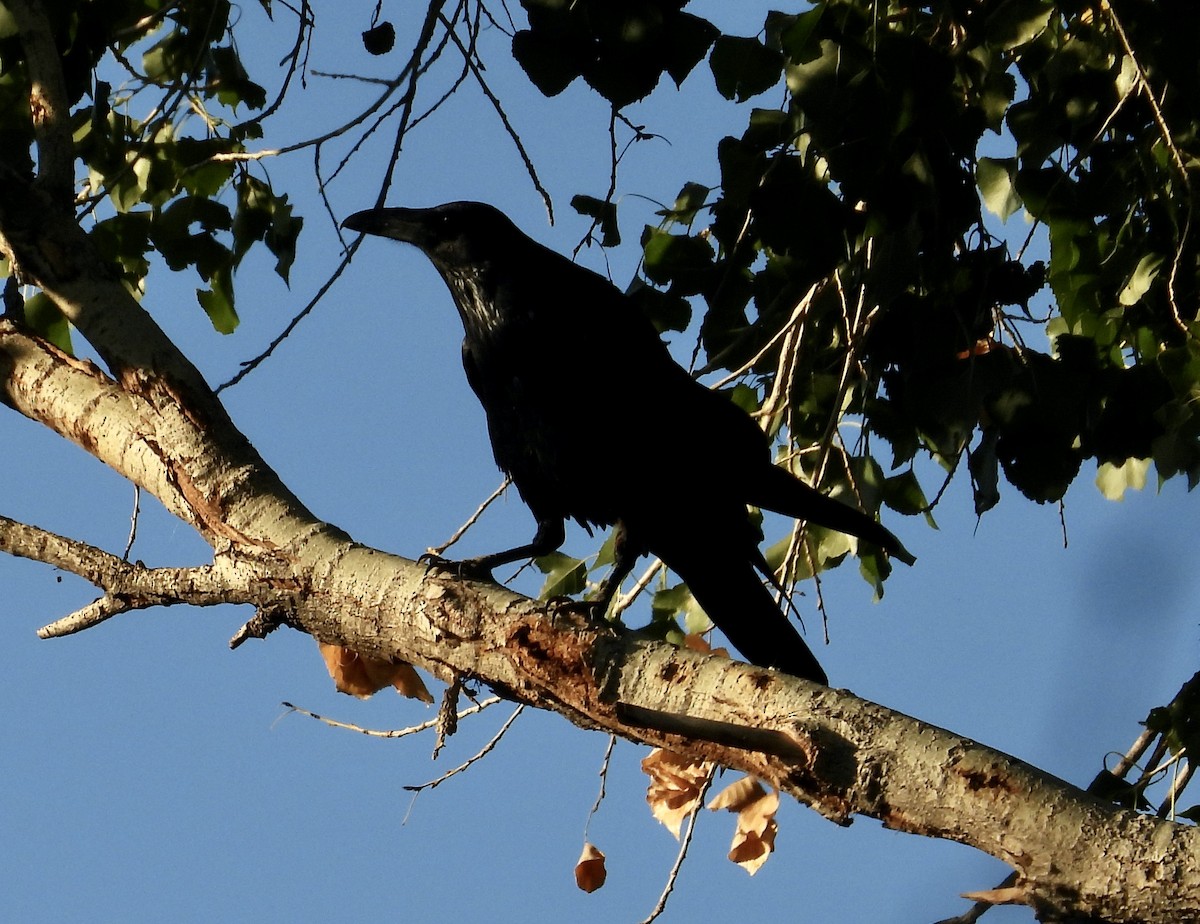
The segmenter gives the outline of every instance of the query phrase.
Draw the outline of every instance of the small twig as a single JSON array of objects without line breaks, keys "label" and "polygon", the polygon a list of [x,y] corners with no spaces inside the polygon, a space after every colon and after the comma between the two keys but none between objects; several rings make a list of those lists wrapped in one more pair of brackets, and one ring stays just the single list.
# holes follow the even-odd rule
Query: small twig
[{"label": "small twig", "polygon": [[264,361],[285,341],[304,318],[311,313],[347,267],[362,239],[360,235],[349,246],[341,261],[317,292],[301,310],[270,343],[261,353],[241,364],[241,368],[232,378],[214,388],[214,394],[218,395],[226,389],[236,385],[259,366]]},{"label": "small twig", "polygon": [[542,199],[548,213],[550,224],[554,223],[553,201],[549,193],[542,184],[532,160],[518,134],[510,122],[499,99],[490,88],[472,54],[459,38],[452,25],[443,14],[439,13],[439,17],[453,42],[462,54],[466,63],[483,93],[495,110],[506,132],[515,146],[535,189]]},{"label": "small twig", "polygon": [[695,807],[689,815],[687,827],[680,840],[680,847],[664,888],[652,912],[640,924],[652,924],[665,910],[667,902],[677,880],[694,834],[694,830],[707,793],[715,779],[716,767],[710,769],[706,780],[700,788]]},{"label": "small twig", "polygon": [[136,539],[138,522],[140,513],[140,485],[134,484],[134,498],[133,509],[131,517],[130,530],[126,545],[122,555],[123,560],[128,561],[131,551]]},{"label": "small twig", "polygon": [[635,583],[628,594],[623,594],[619,592],[610,609],[610,615],[615,619],[627,608],[642,594],[659,572],[663,571],[664,565],[661,559],[655,558]]},{"label": "small twig", "polygon": [[[474,755],[459,765],[437,778],[418,785],[406,785],[402,789],[418,794],[425,790],[435,788],[454,776],[466,770],[493,750],[524,709],[524,705],[519,705],[491,740],[486,744]],[[433,720],[435,725],[437,720]]]},{"label": "small twig", "polygon": [[[997,906],[994,902],[978,901],[963,914],[936,922],[936,924],[975,924],[981,918],[984,913]],[[996,892],[1013,887],[1017,881],[1017,874],[1014,870],[998,885],[991,891]]]},{"label": "small twig", "polygon": [[1104,1],[1102,5],[1125,52],[1134,66],[1139,86],[1150,107],[1156,125],[1171,157],[1172,163],[1186,187],[1190,187],[1190,182],[1184,160],[1173,139],[1168,125],[1159,105],[1153,94],[1146,74],[1136,56],[1120,21],[1110,3]]},{"label": "small twig", "polygon": [[266,606],[259,609],[252,618],[245,623],[231,638],[229,642],[229,650],[235,650],[249,639],[265,639],[269,634],[288,623],[286,609],[282,607],[272,607]]},{"label": "small twig", "polygon": [[[319,721],[331,727],[354,731],[371,737],[388,738],[402,738],[425,731],[436,726],[440,720],[436,718],[404,729],[388,730],[369,729],[355,724],[338,721],[307,710],[285,701],[281,704],[289,710]],[[459,712],[457,716],[460,720],[483,710],[502,701],[500,697],[496,696],[475,704]]]},{"label": "small twig", "polygon": [[583,839],[586,843],[588,839],[588,832],[592,818],[597,814],[606,796],[606,786],[607,776],[616,741],[616,735],[609,735],[608,741],[599,771],[600,785],[596,799],[588,813],[583,834]]},{"label": "small twig", "polygon": [[[298,20],[296,40],[293,47],[284,57],[280,63],[287,62],[287,70],[276,97],[271,103],[259,113],[239,126],[243,130],[246,126],[262,123],[279,109],[285,98],[292,79],[300,68],[300,59],[306,45],[311,43],[311,35],[315,22],[308,0],[301,0],[300,9],[285,4],[286,7],[296,14]],[[307,62],[307,52],[303,55]],[[304,79],[302,75],[301,80],[304,86]]]},{"label": "small twig", "polygon": [[459,541],[478,520],[489,506],[502,496],[511,483],[511,477],[506,476],[498,488],[493,491],[491,495],[481,503],[474,513],[458,528],[446,542],[439,546],[428,550],[430,554],[441,556],[447,550]]},{"label": "small twig", "polygon": [[1179,798],[1194,774],[1195,767],[1190,758],[1181,771],[1175,763],[1176,774],[1169,789],[1166,797],[1156,813],[1160,817],[1166,817],[1175,818],[1177,811],[1177,806]]},{"label": "small twig", "polygon": [[797,325],[802,325],[821,283],[815,283],[797,302],[788,321],[783,324],[762,347],[762,348],[738,368],[713,384],[712,389],[719,389],[742,377],[757,365],[783,339],[789,337]]},{"label": "small twig", "polygon": [[285,604],[291,590],[280,583],[273,591],[264,590],[259,572],[253,566],[237,561],[194,567],[148,568],[137,562],[132,563],[96,547],[0,515],[0,552],[41,562],[78,575],[104,591],[103,595],[86,606],[39,629],[38,636],[43,639],[70,635],[95,626],[118,614],[152,607],[182,604],[208,606],[226,603],[251,603],[262,607]]}]

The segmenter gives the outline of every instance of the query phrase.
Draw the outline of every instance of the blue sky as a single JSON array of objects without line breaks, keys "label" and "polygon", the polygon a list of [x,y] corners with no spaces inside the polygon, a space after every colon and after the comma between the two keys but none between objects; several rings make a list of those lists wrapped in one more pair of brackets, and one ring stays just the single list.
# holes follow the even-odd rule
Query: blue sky
[{"label": "blue sky", "polygon": [[[225,643],[250,612],[232,607],[137,612],[70,639],[37,641],[35,629],[94,598],[85,582],[33,563],[0,557],[0,851],[0,919],[28,921],[431,919],[637,921],[651,910],[677,847],[646,810],[639,748],[619,742],[608,776],[608,795],[588,834],[609,857],[609,884],[591,896],[577,891],[572,878],[607,739],[528,711],[486,761],[415,801],[401,787],[426,781],[474,753],[511,712],[504,704],[467,723],[435,764],[431,738],[373,740],[285,713],[281,700],[371,728],[401,728],[431,717],[427,707],[384,693],[365,704],[334,693],[311,639],[286,630],[230,653]],[[1181,554],[1194,536],[1192,498],[1179,483],[1105,502],[1086,471],[1066,499],[1067,548],[1057,508],[1032,505],[1007,488],[1001,505],[976,524],[965,483],[951,488],[936,514],[940,529],[893,515],[886,522],[920,558],[915,569],[898,568],[879,604],[851,566],[825,580],[832,644],[817,650],[835,685],[1007,751],[1081,786],[1090,782],[1106,752],[1127,748],[1149,708],[1167,701],[1196,668],[1198,579]],[[440,280],[418,252],[368,240],[342,281],[272,359],[225,396],[235,421],[310,508],[370,545],[413,557],[445,539],[499,482],[479,410],[459,367],[460,326]],[[957,892],[994,886],[1007,869],[967,847],[892,833],[865,819],[844,830],[787,803],[775,855],[753,879],[725,860],[732,818],[706,812],[664,920],[930,921],[962,911]],[[569,252],[587,227],[567,206],[574,192],[603,195],[608,179],[605,109],[579,87],[546,102],[503,55],[503,37],[492,32],[488,74],[557,203],[553,228],[487,102],[470,87],[408,139],[389,202],[416,205],[473,197],[497,203],[540,241]],[[242,327],[228,338],[214,333],[194,302],[194,278],[152,276],[144,304],[215,384],[226,379],[307,301],[338,258],[331,226],[314,195],[309,158],[264,166],[308,221],[289,290],[270,272],[271,260],[250,258],[238,277]],[[580,261],[626,283],[636,266],[640,225],[687,180],[716,183],[715,140],[740,130],[746,113],[721,101],[702,65],[679,92],[666,85],[628,114],[669,140],[641,143],[626,158],[619,183],[625,245],[615,252],[584,251]],[[1,512],[121,552],[129,529],[133,489],[97,462],[31,422],[0,411]],[[270,123],[264,145],[275,147],[335,126],[375,91],[310,75],[310,100]],[[370,14],[366,4],[340,21],[321,9],[310,64],[316,71],[394,70],[395,59],[367,60],[356,41]],[[152,565],[204,563],[208,547],[144,496],[135,556]],[[376,139],[330,190],[339,218],[373,203],[389,138]],[[532,536],[532,519],[513,493],[464,541],[463,555],[509,546]],[[270,72],[289,38],[270,32],[256,4],[246,5],[243,53]],[[755,33],[766,5],[705,3],[688,7],[733,32]],[[408,7],[385,10],[405,42],[415,26]],[[815,641],[820,629],[810,594],[797,600]],[[988,922],[1032,920],[1023,909],[996,909]],[[573,532],[567,551],[589,552],[586,537]]]}]

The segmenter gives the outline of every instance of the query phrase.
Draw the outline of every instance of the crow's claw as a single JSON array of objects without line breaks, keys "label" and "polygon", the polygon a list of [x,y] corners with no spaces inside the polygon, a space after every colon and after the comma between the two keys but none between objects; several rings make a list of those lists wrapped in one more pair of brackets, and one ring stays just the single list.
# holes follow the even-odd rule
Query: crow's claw
[{"label": "crow's claw", "polygon": [[435,569],[447,572],[462,580],[471,580],[495,583],[491,567],[479,559],[450,560],[434,553],[428,552],[418,557],[418,562],[426,564],[426,574]]}]

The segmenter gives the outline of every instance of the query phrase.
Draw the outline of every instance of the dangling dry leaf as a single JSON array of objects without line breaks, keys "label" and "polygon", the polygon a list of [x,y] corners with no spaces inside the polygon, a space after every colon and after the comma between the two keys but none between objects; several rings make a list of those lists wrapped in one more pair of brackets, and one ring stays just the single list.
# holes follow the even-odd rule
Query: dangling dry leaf
[{"label": "dangling dry leaf", "polygon": [[432,704],[433,698],[412,666],[406,662],[396,662],[368,657],[346,647],[332,644],[320,643],[321,654],[338,691],[364,700],[386,686],[392,686],[402,695]]},{"label": "dangling dry leaf", "polygon": [[407,662],[399,662],[391,665],[392,671],[390,679],[393,687],[401,696],[418,700],[430,705],[434,699],[413,666]]},{"label": "dangling dry leaf", "polygon": [[737,825],[728,858],[752,875],[763,865],[773,850],[778,827],[775,817],[779,807],[778,793],[774,790],[767,792],[755,778],[744,777],[732,783],[715,796],[708,805],[709,810],[723,809],[737,813]]},{"label": "dangling dry leaf", "polygon": [[605,855],[591,843],[585,842],[581,856],[575,867],[575,877],[578,888],[588,893],[594,892],[605,884],[606,876]]},{"label": "dangling dry leaf", "polygon": [[686,758],[673,752],[659,748],[654,750],[641,761],[642,770],[651,778],[647,793],[647,801],[655,818],[670,830],[678,841],[682,821],[699,806],[703,787],[711,771],[711,764]]}]

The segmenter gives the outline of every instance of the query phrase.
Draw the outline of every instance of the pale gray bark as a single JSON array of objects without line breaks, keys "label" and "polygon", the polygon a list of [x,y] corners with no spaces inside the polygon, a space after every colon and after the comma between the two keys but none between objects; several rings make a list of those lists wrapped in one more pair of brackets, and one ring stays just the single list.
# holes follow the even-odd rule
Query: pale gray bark
[{"label": "pale gray bark", "polygon": [[544,605],[491,585],[472,583],[352,542],[342,531],[316,520],[283,486],[226,418],[208,430],[182,394],[140,374],[134,388],[120,385],[93,365],[64,355],[7,321],[0,321],[0,400],[55,430],[160,499],[214,547],[213,561],[184,569],[146,569],[66,538],[0,518],[0,549],[81,574],[104,591],[96,602],[52,627],[54,635],[77,630],[129,609],[176,603],[242,602],[258,607],[272,625],[280,622],[378,658],[408,661],[445,680],[465,674],[517,701],[559,712],[580,727],[599,729],[749,772],[842,825],[863,814],[897,830],[965,842],[1009,863],[1020,874],[1015,886],[987,896],[995,901],[1023,902],[1049,917],[1066,911],[1120,922],[1200,920],[1200,833],[1195,829],[1112,807],[1010,756],[853,696],[782,675],[552,617]]}]

